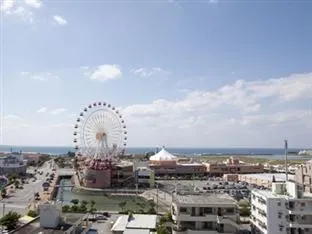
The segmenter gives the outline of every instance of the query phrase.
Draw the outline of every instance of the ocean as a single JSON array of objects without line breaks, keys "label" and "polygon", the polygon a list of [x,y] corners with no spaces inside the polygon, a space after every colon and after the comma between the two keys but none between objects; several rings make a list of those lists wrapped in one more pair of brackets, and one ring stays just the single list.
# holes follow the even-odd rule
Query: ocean
[{"label": "ocean", "polygon": [[[248,155],[253,156],[251,155],[257,156],[261,155],[269,157],[283,157],[284,153],[284,148],[166,148],[167,151],[174,154],[189,155],[193,155],[193,156],[206,154],[209,155]],[[65,154],[70,151],[74,151],[74,147],[56,147],[46,146],[48,147],[40,146],[8,146],[0,145],[0,152],[8,152],[12,149],[13,151],[32,152],[43,153],[47,154],[58,155]],[[153,147],[130,147],[126,149],[126,153],[135,154],[143,154],[152,151],[156,151],[156,147],[152,148]],[[294,148],[287,151],[292,152],[297,152],[303,149],[296,149]],[[294,155],[288,155],[291,157],[299,157]]]}]

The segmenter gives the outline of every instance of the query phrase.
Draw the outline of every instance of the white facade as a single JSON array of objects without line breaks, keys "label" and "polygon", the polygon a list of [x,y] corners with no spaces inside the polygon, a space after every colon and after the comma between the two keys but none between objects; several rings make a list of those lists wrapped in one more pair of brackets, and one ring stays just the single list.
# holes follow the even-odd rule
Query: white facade
[{"label": "white facade", "polygon": [[252,233],[274,234],[278,233],[285,234],[312,234],[312,197],[304,197],[299,186],[292,182],[288,182],[286,183],[272,183],[272,191],[257,190],[253,190],[251,194],[251,215]]},{"label": "white facade", "polygon": [[209,195],[174,195],[171,211],[174,224],[172,231],[173,234],[215,234],[222,233],[235,234],[239,229],[239,215],[235,200],[226,194],[211,194]]},{"label": "white facade", "polygon": [[62,208],[61,204],[43,204],[39,206],[40,223],[40,227],[49,228],[57,228],[61,221]]}]

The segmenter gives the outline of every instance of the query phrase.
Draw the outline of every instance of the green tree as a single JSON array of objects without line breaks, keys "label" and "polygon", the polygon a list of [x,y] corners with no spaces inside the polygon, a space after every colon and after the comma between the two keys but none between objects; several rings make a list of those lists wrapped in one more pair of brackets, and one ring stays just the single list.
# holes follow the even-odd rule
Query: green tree
[{"label": "green tree", "polygon": [[157,234],[169,234],[170,233],[167,228],[163,225],[159,225],[157,228]]},{"label": "green tree", "polygon": [[80,203],[81,205],[86,206],[87,206],[88,202],[89,201],[83,200],[81,200]]},{"label": "green tree", "polygon": [[123,212],[124,210],[124,209],[127,203],[126,201],[122,201],[119,203],[119,207],[120,207]]},{"label": "green tree", "polygon": [[21,216],[18,213],[10,211],[9,213],[4,216],[0,219],[0,224],[4,226],[6,226],[6,228],[10,231],[16,229],[18,221]]},{"label": "green tree", "polygon": [[150,207],[147,212],[147,214],[156,214],[156,211],[154,207]]},{"label": "green tree", "polygon": [[14,184],[16,188],[18,188],[20,184],[21,183],[17,180],[15,180]]},{"label": "green tree", "polygon": [[32,217],[36,217],[37,215],[37,213],[33,210],[29,210],[27,214],[28,216]]},{"label": "green tree", "polygon": [[70,211],[71,207],[68,205],[64,205],[62,208],[62,212],[66,213]]},{"label": "green tree", "polygon": [[95,206],[95,202],[96,201],[92,200],[90,202],[90,207],[89,212],[91,212],[91,213],[97,210],[96,209],[94,206]]},{"label": "green tree", "polygon": [[2,198],[5,198],[7,196],[7,192],[5,188],[2,188],[1,190],[1,194]]},{"label": "green tree", "polygon": [[72,204],[77,205],[79,204],[79,199],[72,199],[71,202]]},{"label": "green tree", "polygon": [[76,205],[72,205],[70,209],[72,213],[73,212],[78,212],[79,211],[79,207]]}]

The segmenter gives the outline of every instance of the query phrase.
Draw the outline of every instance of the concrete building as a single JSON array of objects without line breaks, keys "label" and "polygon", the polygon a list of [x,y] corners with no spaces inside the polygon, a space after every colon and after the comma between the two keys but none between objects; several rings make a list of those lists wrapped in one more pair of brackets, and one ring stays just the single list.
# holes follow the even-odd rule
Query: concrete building
[{"label": "concrete building", "polygon": [[47,204],[43,204],[39,205],[40,225],[40,227],[47,228],[56,228],[60,225],[61,221],[62,211],[62,205],[61,203],[55,204],[45,203]]},{"label": "concrete building", "polygon": [[310,160],[303,165],[302,165],[298,168],[297,169],[295,173],[295,181],[303,186],[304,192],[312,193],[312,160]]},{"label": "concrete building", "polygon": [[173,195],[173,200],[171,210],[174,223],[172,230],[172,234],[194,234],[192,233],[200,234],[235,233],[239,232],[239,214],[235,200],[227,194],[215,193],[207,195],[193,194],[178,194]]},{"label": "concrete building", "polygon": [[136,183],[140,186],[154,187],[155,183],[155,178],[154,171],[149,168],[145,167],[138,167],[135,172],[135,175]]},{"label": "concrete building", "polygon": [[19,153],[10,153],[12,154],[7,154],[0,157],[0,174],[4,175],[13,174],[15,175],[24,174],[26,173],[27,161],[28,160],[24,160],[23,155]]},{"label": "concrete building", "polygon": [[206,169],[206,173],[213,176],[221,176],[225,174],[242,174],[259,173],[263,173],[264,171],[264,166],[261,164],[253,164],[255,165],[250,164],[246,164],[232,157],[230,157],[227,161],[226,163],[205,163]]},{"label": "concrete building", "polygon": [[302,192],[302,187],[295,183],[289,181],[287,182],[277,182],[272,184],[272,191],[260,190],[252,190],[251,197],[251,219],[252,233],[257,234],[275,234],[279,233],[284,234],[312,234],[312,197],[308,197]]},{"label": "concrete building", "polygon": [[149,162],[149,167],[155,172],[155,176],[175,176],[196,175],[204,175],[206,171],[206,169],[205,165],[201,163],[197,163],[190,161],[186,163],[184,162],[179,162],[179,159],[175,156],[170,153],[163,148],[161,148],[163,149],[156,154],[150,157]]},{"label": "concrete building", "polygon": [[113,234],[145,234],[156,233],[156,224],[157,216],[155,215],[135,214],[131,215],[124,215],[120,216],[114,224],[111,230]]}]

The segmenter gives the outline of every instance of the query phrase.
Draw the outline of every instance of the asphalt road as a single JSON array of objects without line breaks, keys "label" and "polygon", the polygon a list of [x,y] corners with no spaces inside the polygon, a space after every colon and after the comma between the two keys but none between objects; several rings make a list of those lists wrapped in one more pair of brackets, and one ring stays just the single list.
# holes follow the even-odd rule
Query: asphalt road
[{"label": "asphalt road", "polygon": [[33,182],[30,178],[28,184],[25,183],[23,186],[23,189],[15,189],[15,192],[11,193],[10,194],[8,198],[4,198],[0,203],[0,217],[1,217],[5,214],[6,214],[10,211],[14,211],[24,215],[26,211],[30,202],[31,202],[34,197],[34,193],[43,191],[42,185],[45,180],[47,172],[51,173],[52,171],[52,167],[51,169],[48,162],[46,162],[43,166],[39,168],[40,171],[44,171],[42,175],[36,174],[37,181]]}]

